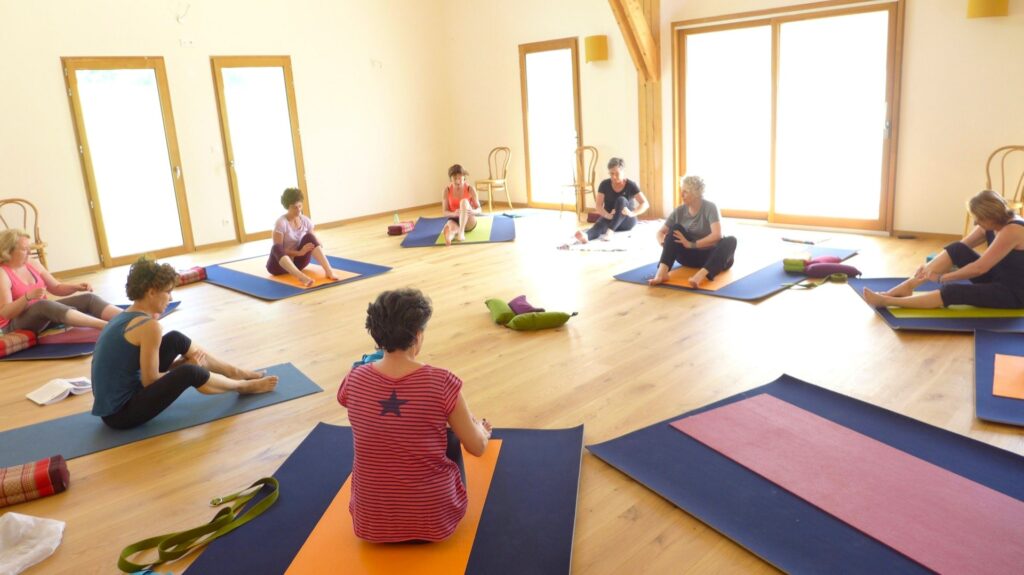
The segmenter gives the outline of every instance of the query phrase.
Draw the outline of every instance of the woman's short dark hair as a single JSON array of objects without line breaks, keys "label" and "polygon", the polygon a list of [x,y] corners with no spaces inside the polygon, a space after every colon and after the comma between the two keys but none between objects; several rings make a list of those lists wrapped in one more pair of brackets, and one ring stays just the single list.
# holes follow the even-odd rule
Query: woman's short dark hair
[{"label": "woman's short dark hair", "polygon": [[612,157],[608,162],[607,167],[608,171],[614,168],[620,168],[620,169],[624,168],[625,164],[624,160],[620,158],[616,157]]},{"label": "woman's short dark hair", "polygon": [[469,176],[468,172],[459,164],[453,164],[448,170],[448,177],[450,178],[458,175]]},{"label": "woman's short dark hair", "polygon": [[281,197],[281,203],[286,210],[296,203],[303,200],[303,194],[301,190],[297,188],[286,188]]},{"label": "woman's short dark hair", "polygon": [[161,264],[143,255],[130,268],[126,284],[126,292],[129,299],[135,301],[144,298],[150,289],[167,290],[175,286],[178,274],[170,264]]},{"label": "woman's short dark hair", "polygon": [[420,290],[408,288],[382,292],[373,303],[368,306],[365,326],[378,347],[388,352],[408,349],[413,346],[418,333],[424,330],[432,314],[431,302]]}]

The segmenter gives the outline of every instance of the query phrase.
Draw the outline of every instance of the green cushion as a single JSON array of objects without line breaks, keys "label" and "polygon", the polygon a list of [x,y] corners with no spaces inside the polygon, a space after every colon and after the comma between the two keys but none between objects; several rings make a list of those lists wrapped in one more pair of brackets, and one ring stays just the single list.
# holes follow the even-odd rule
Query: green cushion
[{"label": "green cushion", "polygon": [[506,302],[493,298],[486,300],[485,304],[489,309],[494,322],[501,325],[507,325],[515,316],[515,314]]},{"label": "green cushion", "polygon": [[512,329],[523,331],[531,331],[558,327],[566,323],[575,314],[570,314],[562,312],[531,312],[517,315],[508,322],[506,326]]}]

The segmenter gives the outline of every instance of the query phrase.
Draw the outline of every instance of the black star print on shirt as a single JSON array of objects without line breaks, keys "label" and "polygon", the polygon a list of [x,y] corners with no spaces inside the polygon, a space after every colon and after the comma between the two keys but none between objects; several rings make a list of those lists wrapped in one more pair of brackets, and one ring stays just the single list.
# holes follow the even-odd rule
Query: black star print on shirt
[{"label": "black star print on shirt", "polygon": [[400,407],[410,400],[399,400],[397,397],[397,392],[393,390],[389,399],[385,400],[378,400],[382,407],[381,416],[385,416],[389,413],[393,413],[397,416],[401,416]]}]

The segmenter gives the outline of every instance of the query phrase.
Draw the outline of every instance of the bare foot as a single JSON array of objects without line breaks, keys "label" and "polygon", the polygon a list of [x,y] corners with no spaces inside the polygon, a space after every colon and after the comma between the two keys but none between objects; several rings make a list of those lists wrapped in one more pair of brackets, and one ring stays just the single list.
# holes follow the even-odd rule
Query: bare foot
[{"label": "bare foot", "polygon": [[446,246],[450,246],[452,242],[452,237],[453,233],[451,232],[450,228],[446,228],[444,232],[444,236],[445,244]]},{"label": "bare foot", "polygon": [[700,284],[706,279],[708,272],[703,268],[699,270],[689,278],[688,282],[691,288],[699,288]]},{"label": "bare foot", "polygon": [[867,288],[863,288],[863,296],[866,302],[872,307],[878,308],[885,307],[884,296],[873,291]]},{"label": "bare foot", "polygon": [[271,391],[276,387],[278,380],[278,376],[266,376],[256,379],[244,380],[237,390],[239,394],[254,394],[265,393]]},{"label": "bare foot", "polygon": [[589,241],[587,237],[583,232],[579,230],[575,232],[574,236],[577,242],[581,244],[585,244]]},{"label": "bare foot", "polygon": [[600,240],[605,241],[610,241],[615,233],[611,230],[608,230],[600,236]]},{"label": "bare foot", "polygon": [[649,286],[654,286],[665,283],[668,278],[668,274],[657,273],[657,274],[648,280]]},{"label": "bare foot", "polygon": [[302,273],[302,277],[298,279],[302,282],[304,288],[308,288],[312,286],[315,282],[312,278]]},{"label": "bare foot", "polygon": [[325,275],[326,279],[327,279],[331,281],[335,281],[339,279],[333,274],[333,271],[328,271]]},{"label": "bare foot", "polygon": [[457,241],[461,242],[465,241],[466,238],[464,233],[459,233],[457,237]]},{"label": "bare foot", "polygon": [[909,296],[913,294],[913,288],[905,283],[901,283],[901,284],[889,290],[879,293],[882,295],[893,297],[905,297]]},{"label": "bare foot", "polygon": [[264,371],[247,370],[239,368],[236,368],[234,375],[234,379],[245,380],[252,380],[261,378],[265,376],[266,372]]}]

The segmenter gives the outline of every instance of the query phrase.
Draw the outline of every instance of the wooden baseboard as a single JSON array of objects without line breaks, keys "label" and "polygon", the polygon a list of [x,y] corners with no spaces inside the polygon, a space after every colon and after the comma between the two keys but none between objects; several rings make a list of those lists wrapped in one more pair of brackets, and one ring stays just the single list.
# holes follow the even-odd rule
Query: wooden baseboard
[{"label": "wooden baseboard", "polygon": [[321,223],[317,222],[315,224],[317,228],[329,229],[344,225],[377,218],[396,213],[400,214],[404,212],[426,209],[437,205],[438,202],[430,202],[432,203],[396,210],[392,210],[339,220]]},{"label": "wooden baseboard", "polygon": [[94,264],[94,265],[55,272],[51,272],[54,277],[58,279],[63,279],[91,273],[105,269],[99,264]]},{"label": "wooden baseboard", "polygon": [[196,246],[195,250],[196,252],[201,251],[216,249],[238,245],[242,243],[235,239],[228,240],[206,244]]},{"label": "wooden baseboard", "polygon": [[894,230],[891,237],[903,239],[922,239],[952,241],[957,241],[963,238],[962,236],[955,234],[950,234],[927,232],[919,232],[898,230]]}]

